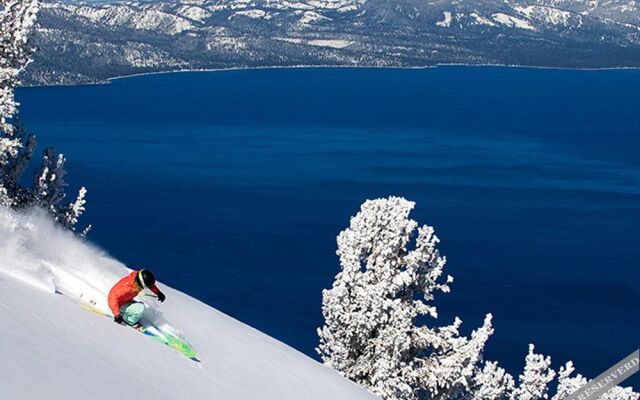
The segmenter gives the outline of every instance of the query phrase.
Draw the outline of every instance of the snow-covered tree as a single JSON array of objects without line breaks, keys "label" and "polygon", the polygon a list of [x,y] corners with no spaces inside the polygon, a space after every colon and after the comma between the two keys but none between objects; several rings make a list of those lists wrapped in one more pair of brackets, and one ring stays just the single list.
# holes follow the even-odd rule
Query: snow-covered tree
[{"label": "snow-covered tree", "polygon": [[[573,376],[575,369],[572,362],[570,361],[561,367],[558,373],[558,385],[556,394],[553,396],[552,400],[561,400],[565,399],[570,395],[588,383],[588,380],[580,374]],[[638,400],[640,395],[632,390],[630,387],[625,388],[618,386],[611,389],[601,396],[600,395],[599,400]]]},{"label": "snow-covered tree", "polygon": [[537,400],[548,399],[548,386],[555,376],[555,372],[551,367],[551,358],[534,352],[535,346],[530,344],[523,373],[519,377],[519,384],[512,396],[512,400]]},{"label": "snow-covered tree", "polygon": [[15,99],[14,91],[19,83],[19,74],[31,61],[31,56],[34,50],[30,43],[34,28],[39,5],[38,0],[0,0],[0,184],[0,205],[19,209],[35,205],[40,206],[49,211],[53,218],[65,227],[73,229],[84,209],[86,189],[82,188],[75,202],[67,205],[61,203],[65,197],[64,166],[65,160],[63,154],[57,154],[50,148],[45,150],[41,168],[32,187],[22,187],[21,180],[36,147],[36,138],[15,121],[19,105]]},{"label": "snow-covered tree", "polygon": [[14,126],[11,120],[18,111],[18,104],[15,99],[14,90],[19,83],[18,75],[31,61],[32,48],[29,43],[39,6],[37,0],[1,0],[0,19],[0,133],[0,166],[6,161],[5,155],[15,155],[21,146],[21,142],[14,137]]},{"label": "snow-covered tree", "polygon": [[[338,235],[338,254],[340,258],[341,272],[337,275],[332,288],[323,292],[323,310],[325,325],[319,330],[320,344],[317,350],[324,362],[345,376],[388,400],[431,399],[448,399],[460,396],[472,388],[474,376],[479,368],[485,343],[493,331],[490,314],[485,320],[484,324],[468,338],[460,335],[459,329],[462,322],[458,318],[451,326],[433,327],[423,321],[437,318],[437,309],[431,303],[436,292],[448,292],[452,277],[442,278],[445,259],[436,248],[439,241],[432,227],[426,225],[419,228],[417,222],[408,218],[415,204],[397,196],[365,202],[356,216],[351,219],[350,227]],[[407,249],[417,228],[414,250]]]},{"label": "snow-covered tree", "polygon": [[498,366],[498,362],[491,362],[489,361],[484,364],[483,370],[474,376],[474,389],[470,397],[473,400],[509,400],[515,388],[515,383],[513,377],[502,368]]},{"label": "snow-covered tree", "polygon": [[624,387],[616,386],[611,389],[601,396],[598,400],[640,400],[640,394],[636,392],[635,393],[631,387]]},{"label": "snow-covered tree", "polygon": [[[82,187],[80,190],[75,202],[69,204],[64,211],[62,215],[60,215],[61,218],[60,223],[65,227],[73,229],[77,222],[79,218],[83,213],[85,209],[84,205],[86,204],[85,196],[87,192],[86,188]],[[90,229],[90,224],[82,231],[81,236],[86,236],[86,235]]]},{"label": "snow-covered tree", "polygon": [[14,208],[20,208],[22,205],[30,202],[30,195],[28,190],[24,190],[20,185],[20,181],[31,159],[36,146],[36,141],[34,136],[27,133],[23,126],[16,126],[14,129],[13,138],[21,145],[16,152],[5,153],[3,158],[4,163],[0,165],[0,185],[4,188],[5,194],[4,198],[6,202],[4,206],[10,206]]},{"label": "snow-covered tree", "polygon": [[53,207],[61,201],[65,197],[64,190],[67,184],[64,180],[65,173],[64,166],[66,160],[62,154],[56,155],[52,148],[47,148],[44,153],[42,166],[34,184],[35,201],[39,205],[46,208]]},{"label": "snow-covered tree", "polygon": [[552,398],[552,400],[560,400],[564,399],[588,382],[586,378],[579,374],[574,377],[570,376],[575,372],[574,364],[570,361],[563,366],[561,366],[558,372],[558,384],[556,394]]},{"label": "snow-covered tree", "polygon": [[[519,378],[519,386],[512,391],[511,400],[529,400],[548,399],[549,385],[557,374],[557,387],[556,393],[550,400],[563,400],[586,384],[588,380],[580,374],[573,376],[575,369],[573,364],[570,360],[556,373],[551,367],[551,359],[540,354],[534,353],[534,345],[530,344],[525,366],[524,371]],[[639,400],[639,394],[635,392],[630,388],[625,388],[616,386],[600,397],[599,400]]]},{"label": "snow-covered tree", "polygon": [[[562,400],[588,381],[580,375],[573,377],[574,367],[570,361],[557,373],[552,369],[550,357],[535,353],[535,346],[531,344],[518,382],[495,362],[482,360],[484,345],[493,332],[491,314],[487,315],[483,325],[467,337],[460,334],[461,319],[456,318],[452,325],[434,328],[427,322],[437,318],[437,309],[431,304],[436,292],[448,292],[452,277],[442,278],[445,259],[436,248],[439,241],[431,226],[420,226],[408,217],[415,204],[402,198],[391,197],[365,202],[356,216],[351,219],[350,227],[338,235],[338,253],[341,268],[331,289],[323,291],[323,310],[325,325],[318,330],[320,344],[317,350],[325,364],[386,400],[549,400],[549,384],[558,376],[557,392],[550,400]],[[600,400],[638,400],[638,395],[629,388],[615,387]],[[416,231],[415,249],[408,249]]]}]

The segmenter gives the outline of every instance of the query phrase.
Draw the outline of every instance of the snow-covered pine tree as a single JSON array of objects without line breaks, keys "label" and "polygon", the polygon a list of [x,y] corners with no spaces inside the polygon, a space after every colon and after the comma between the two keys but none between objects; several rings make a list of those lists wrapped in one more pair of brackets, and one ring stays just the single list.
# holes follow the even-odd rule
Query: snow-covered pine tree
[{"label": "snow-covered pine tree", "polygon": [[56,155],[53,149],[45,149],[42,166],[32,187],[22,187],[20,182],[36,147],[36,138],[14,121],[19,105],[15,99],[14,91],[19,84],[19,74],[31,61],[31,56],[34,50],[30,43],[34,28],[39,5],[38,0],[0,0],[0,184],[0,205],[19,209],[35,205],[40,206],[48,210],[56,221],[65,227],[73,229],[84,209],[86,189],[82,188],[75,202],[67,205],[60,204],[65,197],[64,166],[64,156],[60,154]]},{"label": "snow-covered pine tree", "polygon": [[598,400],[640,400],[640,394],[636,392],[635,393],[631,387],[626,387],[616,386],[611,389],[599,398]]},{"label": "snow-covered pine tree", "polygon": [[19,83],[18,74],[31,62],[32,47],[28,44],[31,36],[39,7],[37,0],[1,0],[0,19],[0,133],[0,166],[6,162],[5,155],[15,155],[22,143],[14,137],[14,127],[11,120],[18,111],[18,104],[15,99],[14,89]]},{"label": "snow-covered pine tree", "polygon": [[34,200],[35,204],[47,209],[52,213],[56,215],[56,206],[65,196],[64,190],[67,185],[64,179],[66,173],[64,166],[66,160],[62,154],[56,155],[52,148],[48,148],[44,150],[43,158],[43,162],[39,172],[36,173],[33,193],[35,197]]},{"label": "snow-covered pine tree", "polygon": [[[511,400],[534,399],[548,399],[548,386],[551,382],[556,374],[551,368],[551,359],[540,354],[534,353],[534,345],[530,344],[525,366],[524,373],[520,377],[520,383],[519,387],[515,389],[511,396]],[[556,394],[550,399],[555,400],[563,400],[588,382],[586,378],[579,374],[572,376],[575,371],[574,364],[570,361],[561,367],[557,374],[557,387]],[[640,394],[635,392],[629,387],[625,388],[620,386],[616,386],[600,397],[599,400],[639,400]]]},{"label": "snow-covered pine tree", "polygon": [[53,148],[49,148],[44,151],[42,166],[38,174],[37,172],[32,192],[33,196],[32,203],[47,209],[56,221],[66,228],[73,229],[79,218],[85,209],[84,205],[86,204],[85,196],[87,192],[86,188],[82,187],[75,201],[65,206],[60,205],[61,201],[65,198],[65,189],[67,185],[64,179],[66,172],[64,167],[66,160],[63,154],[56,154]]},{"label": "snow-covered pine tree", "polygon": [[552,398],[552,400],[561,400],[567,397],[574,392],[587,383],[587,379],[579,374],[574,377],[570,376],[575,372],[574,364],[570,361],[563,366],[561,366],[558,372],[558,384],[556,394]]},{"label": "snow-covered pine tree", "polygon": [[[556,394],[552,398],[552,400],[561,400],[565,399],[571,394],[589,382],[588,380],[580,374],[572,376],[575,371],[574,364],[570,361],[561,367],[558,373],[558,385]],[[600,397],[599,400],[638,400],[640,395],[634,392],[631,387],[624,388],[619,386],[616,386]]]},{"label": "snow-covered pine tree", "polygon": [[[446,260],[435,247],[439,241],[430,225],[418,228],[417,222],[408,218],[415,204],[397,196],[365,202],[356,216],[351,219],[350,227],[338,235],[338,252],[341,268],[331,289],[323,291],[323,310],[325,325],[318,330],[320,344],[317,350],[324,362],[345,376],[387,400],[450,399],[461,397],[472,387],[485,343],[492,333],[491,316],[487,315],[484,324],[469,337],[460,336],[461,321],[457,318],[451,326],[433,327],[418,321],[437,317],[437,308],[430,303],[437,291],[448,292],[452,277],[441,279]],[[418,232],[414,250],[407,249],[417,228]]]},{"label": "snow-covered pine tree", "polygon": [[554,378],[556,374],[551,367],[551,358],[534,352],[536,346],[529,344],[529,352],[525,360],[525,365],[523,373],[519,377],[519,384],[512,394],[512,400],[539,400],[548,399],[548,385]]},{"label": "snow-covered pine tree", "polygon": [[[84,205],[86,204],[85,196],[87,192],[86,187],[81,187],[78,195],[75,201],[71,203],[65,208],[60,216],[60,223],[64,226],[68,228],[73,229],[77,222],[79,218],[83,213],[85,209]],[[81,237],[85,237],[91,228],[91,225],[86,226],[81,233]]]},{"label": "snow-covered pine tree", "polygon": [[[356,216],[351,219],[350,227],[338,235],[338,253],[341,269],[331,289],[323,291],[323,310],[325,325],[318,330],[320,344],[317,350],[326,364],[386,400],[414,400],[418,399],[459,400],[549,400],[549,385],[558,375],[558,390],[551,400],[563,400],[587,381],[582,375],[571,376],[575,371],[570,361],[557,374],[551,367],[551,358],[535,353],[535,347],[530,344],[524,368],[517,384],[512,376],[494,362],[481,360],[484,346],[493,331],[490,314],[486,317],[483,325],[468,338],[460,335],[461,321],[457,318],[451,326],[431,327],[417,322],[437,317],[436,308],[429,304],[437,291],[449,292],[450,276],[441,283],[445,259],[436,248],[439,241],[432,227],[420,226],[408,217],[415,204],[402,198],[392,197],[365,202]],[[600,400],[638,400],[638,394],[630,388],[614,387]],[[418,232],[414,250],[407,250],[417,227]]]},{"label": "snow-covered pine tree", "polygon": [[484,365],[483,370],[474,376],[473,389],[468,397],[472,400],[509,400],[515,388],[515,383],[513,377],[502,368],[499,367],[497,362],[491,362],[487,361]]},{"label": "snow-covered pine tree", "polygon": [[0,166],[0,186],[3,190],[2,205],[14,208],[21,208],[23,204],[27,204],[31,202],[31,193],[20,186],[20,181],[26,169],[36,147],[36,141],[34,136],[27,133],[23,126],[15,125],[14,130],[13,137],[20,145],[16,152],[8,152],[3,154],[3,162]]}]

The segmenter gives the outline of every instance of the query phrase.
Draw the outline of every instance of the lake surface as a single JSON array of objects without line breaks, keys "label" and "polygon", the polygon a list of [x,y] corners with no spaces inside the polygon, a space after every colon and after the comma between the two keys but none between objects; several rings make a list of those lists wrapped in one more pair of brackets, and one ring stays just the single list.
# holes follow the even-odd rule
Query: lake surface
[{"label": "lake surface", "polygon": [[[554,367],[572,359],[581,373],[594,377],[638,347],[640,336],[640,150],[640,71],[570,71],[527,69],[453,67],[422,70],[356,69],[289,69],[167,74],[115,80],[110,85],[20,89],[21,120],[38,135],[40,146],[54,145],[68,157],[68,181],[73,192],[82,184],[88,188],[88,210],[80,224],[94,224],[90,239],[130,266],[152,268],[161,280],[315,357],[316,328],[322,324],[321,290],[330,287],[339,268],[335,239],[366,199],[399,194],[418,203],[412,218],[435,227],[448,262],[445,272],[456,277],[451,293],[438,295],[441,325],[450,323],[455,315],[462,317],[466,334],[481,324],[485,313],[493,312],[496,332],[488,344],[485,358],[499,360],[512,374],[520,373],[529,342],[554,359]],[[632,382],[638,391],[638,376]]]}]

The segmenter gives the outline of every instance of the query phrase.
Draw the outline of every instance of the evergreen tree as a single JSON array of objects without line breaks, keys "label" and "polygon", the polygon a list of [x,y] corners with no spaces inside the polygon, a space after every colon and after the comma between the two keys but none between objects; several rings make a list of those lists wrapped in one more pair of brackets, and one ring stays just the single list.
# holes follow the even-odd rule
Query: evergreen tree
[{"label": "evergreen tree", "polygon": [[11,120],[18,111],[18,104],[15,99],[14,89],[19,83],[18,75],[31,61],[32,49],[29,42],[34,26],[39,6],[37,0],[2,0],[0,12],[0,133],[0,166],[6,162],[6,155],[15,156],[21,146],[21,142],[14,136],[14,127]]},{"label": "evergreen tree", "polygon": [[497,362],[485,362],[483,370],[474,376],[474,389],[469,397],[473,400],[509,400],[515,388],[514,378],[503,369],[499,367]]},{"label": "evergreen tree", "polygon": [[519,385],[514,392],[512,396],[512,400],[539,400],[548,399],[548,384],[555,378],[555,372],[551,367],[551,358],[534,352],[535,346],[530,344],[523,373],[519,377]]},{"label": "evergreen tree", "polygon": [[32,187],[25,187],[21,185],[22,178],[36,147],[36,138],[15,121],[19,105],[15,99],[14,90],[20,84],[19,75],[31,61],[31,56],[34,50],[30,44],[40,3],[36,0],[1,0],[0,19],[0,205],[18,209],[34,206],[40,206],[47,210],[55,220],[65,227],[73,229],[84,209],[86,189],[82,187],[75,202],[66,205],[61,203],[65,196],[65,184],[64,156],[49,148],[44,151],[43,162]]},{"label": "evergreen tree", "polygon": [[[520,385],[513,392],[511,396],[511,400],[528,400],[549,399],[548,386],[553,380],[556,375],[555,371],[551,369],[551,359],[540,354],[534,353],[534,345],[530,344],[525,366],[523,374],[520,377]],[[579,374],[572,376],[575,371],[574,364],[570,361],[561,367],[557,374],[558,377],[556,394],[550,399],[554,400],[563,400],[588,382],[586,378]],[[630,388],[625,388],[616,386],[600,397],[599,400],[639,400],[639,394],[635,392]]]},{"label": "evergreen tree", "polygon": [[[558,386],[557,391],[552,400],[561,400],[565,399],[571,394],[579,389],[583,386],[588,383],[588,380],[580,374],[572,376],[575,371],[574,364],[570,361],[561,367],[558,373]],[[598,398],[598,400],[637,400],[640,398],[638,393],[635,393],[630,387],[624,388],[617,385]]]},{"label": "evergreen tree", "polygon": [[[323,310],[325,325],[319,330],[320,344],[317,350],[326,364],[385,399],[394,400],[454,398],[469,390],[480,361],[485,342],[492,333],[491,316],[487,316],[483,325],[468,338],[460,335],[459,329],[462,321],[457,318],[451,326],[433,327],[417,320],[437,317],[436,307],[430,304],[436,292],[448,292],[452,277],[441,279],[446,260],[436,248],[439,241],[430,225],[418,228],[417,222],[408,218],[415,204],[397,196],[365,202],[361,210],[351,221],[350,226],[338,236],[338,252],[341,268],[332,288],[323,292]],[[417,228],[417,236],[414,250],[407,249]]]},{"label": "evergreen tree", "polygon": [[574,377],[570,376],[574,373],[575,369],[571,360],[561,367],[558,373],[558,385],[556,393],[551,400],[561,400],[567,397],[574,392],[587,383],[587,379],[580,375]]},{"label": "evergreen tree", "polygon": [[[580,375],[573,377],[574,366],[570,361],[556,373],[551,367],[551,357],[536,353],[533,343],[529,347],[524,369],[517,381],[495,362],[481,360],[484,346],[493,332],[491,314],[487,315],[483,325],[467,337],[460,335],[461,320],[456,318],[452,325],[435,328],[424,322],[437,318],[437,309],[431,304],[436,292],[449,292],[453,277],[442,278],[446,258],[435,248],[439,242],[431,226],[420,226],[408,217],[415,204],[402,198],[391,197],[365,202],[356,216],[351,219],[350,227],[338,235],[338,253],[341,268],[331,289],[323,291],[324,326],[318,330],[320,344],[317,350],[326,364],[386,400],[549,400],[549,385],[557,375],[557,392],[550,400],[563,400],[588,381]],[[630,388],[615,387],[605,394],[600,400],[638,400],[638,394]],[[415,249],[408,249],[416,229]]]}]

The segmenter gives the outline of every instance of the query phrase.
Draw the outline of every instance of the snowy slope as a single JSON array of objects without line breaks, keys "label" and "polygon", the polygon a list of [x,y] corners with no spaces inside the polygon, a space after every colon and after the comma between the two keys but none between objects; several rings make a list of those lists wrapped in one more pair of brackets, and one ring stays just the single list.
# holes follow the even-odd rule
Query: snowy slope
[{"label": "snowy slope", "polygon": [[24,216],[0,208],[0,338],[0,399],[103,399],[126,398],[149,399],[244,399],[305,400],[375,399],[372,395],[312,359],[184,294],[159,283],[168,300],[159,306],[153,304],[151,319],[159,325],[173,328],[195,348],[202,363],[195,363],[177,352],[129,328],[117,325],[109,319],[86,310],[76,303],[87,298],[104,299],[111,285],[127,272],[125,266],[90,244],[58,229],[38,212]]}]

